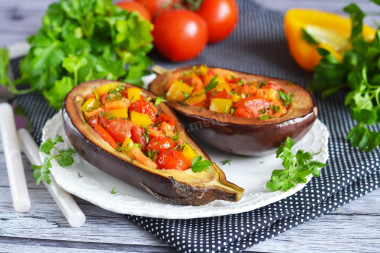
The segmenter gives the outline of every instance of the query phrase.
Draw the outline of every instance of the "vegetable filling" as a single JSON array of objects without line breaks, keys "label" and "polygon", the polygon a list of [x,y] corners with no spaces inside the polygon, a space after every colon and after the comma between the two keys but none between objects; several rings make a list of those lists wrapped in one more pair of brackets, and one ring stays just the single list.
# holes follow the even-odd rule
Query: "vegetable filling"
[{"label": "vegetable filling", "polygon": [[184,105],[197,106],[203,109],[207,109],[214,112],[227,114],[239,117],[264,119],[275,118],[279,118],[285,115],[290,108],[293,94],[287,94],[273,81],[265,82],[259,82],[245,79],[247,78],[234,76],[230,71],[214,68],[210,68],[204,65],[198,67],[194,66],[192,70],[188,70],[181,72],[175,72],[169,82],[166,93],[166,98],[169,100],[179,102]]},{"label": "vegetable filling", "polygon": [[203,159],[185,140],[181,138],[174,119],[160,110],[158,105],[166,99],[159,97],[155,99],[145,96],[141,89],[135,87],[127,88],[124,83],[112,82],[99,87],[92,93],[86,96],[81,107],[85,120],[104,141],[117,151],[125,153],[132,158],[131,162],[137,161],[146,166],[152,168],[172,170],[186,170],[191,168],[193,172],[200,172],[208,168],[213,162]]}]

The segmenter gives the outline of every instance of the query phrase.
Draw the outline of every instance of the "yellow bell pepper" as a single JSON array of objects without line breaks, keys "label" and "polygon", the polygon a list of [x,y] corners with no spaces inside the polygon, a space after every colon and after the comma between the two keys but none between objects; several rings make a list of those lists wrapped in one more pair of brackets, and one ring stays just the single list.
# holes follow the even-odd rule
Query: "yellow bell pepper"
[{"label": "yellow bell pepper", "polygon": [[168,100],[177,101],[181,101],[185,100],[185,96],[184,93],[189,94],[189,95],[192,93],[193,89],[194,88],[178,80],[175,80],[171,85],[167,93],[166,92],[166,97]]},{"label": "yellow bell pepper", "polygon": [[152,124],[152,120],[150,118],[147,114],[140,113],[133,111],[132,111],[130,116],[131,118],[132,123],[139,126],[144,127],[144,128],[150,126]]},{"label": "yellow bell pepper", "polygon": [[182,153],[189,162],[191,164],[194,158],[198,156],[196,152],[186,143],[182,145],[181,150],[183,151],[181,151]]},{"label": "yellow bell pepper", "polygon": [[197,72],[200,76],[203,76],[207,74],[208,72],[208,67],[206,65],[202,65],[198,67]]},{"label": "yellow bell pepper", "polygon": [[93,110],[94,109],[98,108],[100,105],[98,101],[94,98],[90,98],[86,100],[81,107],[82,112],[88,112]]},{"label": "yellow bell pepper", "polygon": [[223,113],[230,113],[230,109],[232,104],[232,100],[231,99],[213,98],[210,103],[209,110],[216,112]]},{"label": "yellow bell pepper", "polygon": [[140,99],[141,97],[141,89],[137,88],[128,88],[127,90],[128,98],[130,101],[132,103]]},{"label": "yellow bell pepper", "polygon": [[134,142],[132,141],[130,137],[127,136],[123,143],[122,142],[122,146],[121,146],[124,150],[127,154],[128,153],[132,150],[134,146]]},{"label": "yellow bell pepper", "polygon": [[118,82],[112,82],[101,86],[94,91],[100,96],[106,93],[107,93],[112,90],[116,89],[119,84]]},{"label": "yellow bell pepper", "polygon": [[121,108],[119,109],[110,110],[109,112],[109,116],[112,116],[118,118],[128,118],[128,109],[126,108]]},{"label": "yellow bell pepper", "polygon": [[231,97],[232,101],[235,103],[242,99],[242,97],[241,96],[237,94],[233,94]]},{"label": "yellow bell pepper", "polygon": [[[292,56],[299,66],[310,71],[318,64],[321,58],[317,51],[317,47],[323,48],[331,52],[337,59],[342,60],[344,51],[348,50],[352,47],[349,42],[349,38],[351,33],[351,22],[348,18],[335,14],[321,11],[304,9],[291,9],[286,14],[284,20],[284,25],[285,33],[289,49]],[[375,29],[367,25],[363,25],[363,35],[366,41],[370,41],[374,39],[375,33]],[[312,45],[306,42],[303,37],[303,30],[316,39],[318,43],[316,45]]]},{"label": "yellow bell pepper", "polygon": [[207,97],[206,98],[205,90],[203,89],[202,89],[194,91],[191,95],[192,96],[188,98],[184,101],[189,105],[191,105],[205,101]]}]

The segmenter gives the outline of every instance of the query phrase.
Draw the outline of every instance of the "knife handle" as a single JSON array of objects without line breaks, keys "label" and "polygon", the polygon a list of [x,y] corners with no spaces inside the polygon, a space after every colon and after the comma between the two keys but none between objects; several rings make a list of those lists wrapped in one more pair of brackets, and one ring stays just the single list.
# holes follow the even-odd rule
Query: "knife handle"
[{"label": "knife handle", "polygon": [[[53,177],[51,177],[51,183],[49,184],[43,182],[45,186],[66,218],[71,227],[78,227],[82,226],[85,222],[86,218],[84,214],[71,195],[59,186],[58,186]],[[37,165],[42,165],[39,153],[39,149],[37,145],[29,133],[26,129],[19,129],[18,133],[20,142],[24,152],[31,163]]]},{"label": "knife handle", "polygon": [[0,122],[0,128],[5,158],[11,192],[13,203],[14,209],[18,212],[24,212],[28,211],[31,205],[27,186],[25,176],[18,140],[18,139],[14,117],[13,110],[10,104],[6,103],[2,103],[0,106],[0,113],[1,117]]}]

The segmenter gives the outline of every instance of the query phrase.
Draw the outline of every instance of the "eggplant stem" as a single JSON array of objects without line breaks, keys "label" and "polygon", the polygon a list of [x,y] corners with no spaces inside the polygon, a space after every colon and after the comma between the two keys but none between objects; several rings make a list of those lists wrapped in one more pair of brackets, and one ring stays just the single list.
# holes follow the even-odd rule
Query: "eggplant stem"
[{"label": "eggplant stem", "polygon": [[168,69],[165,68],[158,65],[154,65],[152,68],[152,71],[155,73],[160,75],[165,73],[168,72]]}]

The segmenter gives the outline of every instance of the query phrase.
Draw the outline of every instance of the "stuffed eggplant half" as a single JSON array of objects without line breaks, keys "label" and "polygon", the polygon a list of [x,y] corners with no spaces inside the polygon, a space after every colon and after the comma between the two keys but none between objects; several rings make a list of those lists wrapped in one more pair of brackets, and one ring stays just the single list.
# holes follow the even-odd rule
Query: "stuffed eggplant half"
[{"label": "stuffed eggplant half", "polygon": [[237,201],[242,197],[243,189],[227,181],[223,172],[216,164],[211,162],[209,156],[191,140],[169,107],[159,98],[147,91],[132,85],[120,82],[100,80],[82,83],[69,92],[64,102],[62,112],[65,131],[70,141],[79,154],[90,163],[115,177],[151,194],[156,197],[174,204],[191,205],[202,205],[217,200]]},{"label": "stuffed eggplant half", "polygon": [[317,116],[317,107],[313,98],[310,93],[300,86],[284,80],[238,72],[225,69],[213,68],[202,65],[201,66],[185,67],[163,72],[150,84],[149,88],[155,95],[164,96],[167,100],[167,104],[178,112],[180,116],[186,123],[186,130],[210,145],[230,153],[253,156],[258,156],[273,153],[278,146],[289,136],[296,141],[303,137],[311,127]]}]

